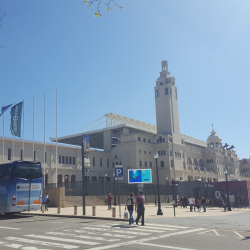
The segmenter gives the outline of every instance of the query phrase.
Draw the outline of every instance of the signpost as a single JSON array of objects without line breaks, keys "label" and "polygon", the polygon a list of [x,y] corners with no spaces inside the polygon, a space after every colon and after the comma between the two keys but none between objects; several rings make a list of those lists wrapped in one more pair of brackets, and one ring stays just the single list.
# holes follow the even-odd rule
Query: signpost
[{"label": "signpost", "polygon": [[[115,165],[115,180],[123,180],[124,176],[123,165]],[[121,211],[120,196],[120,182],[118,182],[118,194],[119,210],[119,215],[121,219]]]}]

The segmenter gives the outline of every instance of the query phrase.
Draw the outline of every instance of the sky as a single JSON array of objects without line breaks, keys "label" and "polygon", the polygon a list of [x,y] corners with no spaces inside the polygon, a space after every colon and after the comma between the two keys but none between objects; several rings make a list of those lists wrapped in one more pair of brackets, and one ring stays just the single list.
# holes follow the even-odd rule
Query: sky
[{"label": "sky", "polygon": [[[101,17],[94,17],[97,5],[89,7],[80,0],[0,0],[0,9],[4,11],[0,32],[0,106],[25,101],[24,140],[33,140],[33,100],[35,96],[35,141],[44,141],[44,93],[46,93],[46,141],[50,142],[49,137],[56,137],[56,89],[58,94],[58,137],[70,135],[108,113],[113,113],[156,125],[154,94],[154,86],[161,70],[161,61],[167,59],[171,76],[175,77],[178,90],[179,117],[181,133],[206,141],[213,127],[224,143],[235,146],[240,159],[250,157],[248,142],[250,138],[250,118],[248,113],[250,102],[249,94],[250,38],[250,0],[212,0],[206,1],[188,0],[116,0],[117,4],[125,7],[123,9],[115,8],[107,12],[104,0],[100,5]],[[11,137],[10,126],[10,108],[5,114],[5,137]],[[2,137],[3,117],[0,116],[0,135]],[[89,126],[83,132],[94,127]],[[96,128],[104,127],[105,123]]]}]

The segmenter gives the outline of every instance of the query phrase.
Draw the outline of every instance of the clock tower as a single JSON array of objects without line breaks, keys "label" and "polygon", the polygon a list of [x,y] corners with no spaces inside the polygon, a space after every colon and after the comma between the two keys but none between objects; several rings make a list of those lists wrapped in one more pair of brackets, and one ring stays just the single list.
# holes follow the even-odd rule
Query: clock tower
[{"label": "clock tower", "polygon": [[162,67],[162,71],[160,73],[160,77],[157,79],[155,88],[155,100],[156,114],[157,130],[157,134],[167,134],[172,135],[174,141],[181,144],[180,135],[179,121],[178,106],[178,101],[177,88],[175,85],[175,78],[170,76],[170,72],[168,70],[168,61],[162,61],[161,63]]}]

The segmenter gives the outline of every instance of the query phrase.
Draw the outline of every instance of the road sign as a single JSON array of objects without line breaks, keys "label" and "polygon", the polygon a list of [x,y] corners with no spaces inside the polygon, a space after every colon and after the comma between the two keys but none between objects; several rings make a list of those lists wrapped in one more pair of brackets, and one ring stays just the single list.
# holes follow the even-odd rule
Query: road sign
[{"label": "road sign", "polygon": [[151,169],[131,169],[133,170],[128,170],[128,183],[152,183],[152,178]]},{"label": "road sign", "polygon": [[124,177],[123,172],[123,165],[116,165],[115,168],[115,178],[123,178]]}]

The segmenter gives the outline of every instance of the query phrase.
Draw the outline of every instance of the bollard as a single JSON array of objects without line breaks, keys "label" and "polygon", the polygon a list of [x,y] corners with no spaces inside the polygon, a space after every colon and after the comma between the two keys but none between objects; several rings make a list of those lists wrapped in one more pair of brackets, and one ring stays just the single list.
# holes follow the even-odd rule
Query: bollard
[{"label": "bollard", "polygon": [[74,206],[74,215],[77,215],[77,206]]},{"label": "bollard", "polygon": [[60,214],[60,205],[58,205],[57,213]]},{"label": "bollard", "polygon": [[116,208],[114,206],[112,209],[112,217],[116,217]]},{"label": "bollard", "polygon": [[42,213],[44,213],[45,209],[45,204],[42,204]]},{"label": "bollard", "polygon": [[95,216],[96,216],[96,207],[94,205],[92,208],[92,215]]}]

